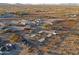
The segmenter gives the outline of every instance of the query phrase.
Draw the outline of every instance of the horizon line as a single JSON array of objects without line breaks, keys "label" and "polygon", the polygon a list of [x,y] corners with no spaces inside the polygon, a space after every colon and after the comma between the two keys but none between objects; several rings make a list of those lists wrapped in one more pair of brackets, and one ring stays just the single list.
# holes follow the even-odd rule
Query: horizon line
[{"label": "horizon line", "polygon": [[0,3],[1,4],[14,4],[12,5],[17,4],[22,4],[33,5],[54,5],[65,4],[79,4],[79,3]]}]

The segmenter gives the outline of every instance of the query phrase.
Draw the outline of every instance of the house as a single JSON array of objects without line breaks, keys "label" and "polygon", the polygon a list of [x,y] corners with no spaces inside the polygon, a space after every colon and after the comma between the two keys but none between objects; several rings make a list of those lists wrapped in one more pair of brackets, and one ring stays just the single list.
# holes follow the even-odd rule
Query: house
[{"label": "house", "polygon": [[45,39],[46,38],[42,38],[37,41],[42,42],[45,40]]},{"label": "house", "polygon": [[36,36],[36,34],[31,34],[30,38],[31,36],[31,38]]},{"label": "house", "polygon": [[27,20],[21,19],[23,20],[18,20],[18,24],[21,25],[26,25]]},{"label": "house", "polygon": [[69,18],[74,18],[78,16],[78,14],[68,14],[64,15],[67,16]]},{"label": "house", "polygon": [[38,26],[43,24],[43,20],[41,19],[36,19],[35,22],[37,26],[38,24]]}]

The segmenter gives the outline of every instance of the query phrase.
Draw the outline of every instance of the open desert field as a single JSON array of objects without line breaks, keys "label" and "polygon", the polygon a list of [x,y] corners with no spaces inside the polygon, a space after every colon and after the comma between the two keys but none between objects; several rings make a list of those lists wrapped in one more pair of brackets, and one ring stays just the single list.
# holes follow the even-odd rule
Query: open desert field
[{"label": "open desert field", "polygon": [[44,4],[40,5],[22,4],[8,4],[0,3],[0,55],[79,55],[79,4],[56,4],[48,5]]}]

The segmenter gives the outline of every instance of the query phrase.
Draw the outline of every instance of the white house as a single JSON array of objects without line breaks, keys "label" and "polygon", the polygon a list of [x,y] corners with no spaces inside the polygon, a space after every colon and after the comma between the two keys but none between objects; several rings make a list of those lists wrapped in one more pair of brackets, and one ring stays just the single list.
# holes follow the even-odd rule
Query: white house
[{"label": "white house", "polygon": [[27,20],[21,19],[23,20],[19,20],[18,23],[18,24],[22,25],[26,25]]}]

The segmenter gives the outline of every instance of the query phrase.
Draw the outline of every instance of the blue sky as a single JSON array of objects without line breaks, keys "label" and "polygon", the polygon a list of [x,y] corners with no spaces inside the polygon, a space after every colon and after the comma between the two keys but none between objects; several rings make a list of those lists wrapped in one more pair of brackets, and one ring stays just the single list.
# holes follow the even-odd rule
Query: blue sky
[{"label": "blue sky", "polygon": [[54,4],[65,3],[79,3],[79,0],[0,0],[0,3],[12,3],[10,4],[17,3],[21,3],[34,4],[51,4],[56,3]]}]

